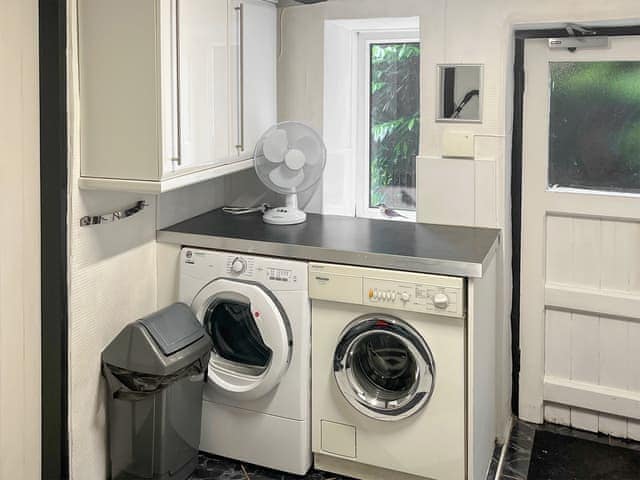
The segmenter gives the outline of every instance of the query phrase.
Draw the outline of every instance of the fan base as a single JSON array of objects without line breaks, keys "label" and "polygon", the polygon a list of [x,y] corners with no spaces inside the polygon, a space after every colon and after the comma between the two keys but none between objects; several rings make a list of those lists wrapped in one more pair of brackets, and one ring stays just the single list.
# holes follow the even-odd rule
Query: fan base
[{"label": "fan base", "polygon": [[278,207],[266,211],[263,216],[263,221],[268,224],[279,225],[291,225],[303,223],[305,222],[307,217],[305,212],[297,208],[287,207]]}]

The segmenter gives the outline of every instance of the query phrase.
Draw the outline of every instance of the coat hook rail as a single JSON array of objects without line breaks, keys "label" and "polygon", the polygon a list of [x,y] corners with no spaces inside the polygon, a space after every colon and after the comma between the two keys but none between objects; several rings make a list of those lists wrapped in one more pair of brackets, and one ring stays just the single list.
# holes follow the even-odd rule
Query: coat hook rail
[{"label": "coat hook rail", "polygon": [[130,217],[141,211],[149,205],[146,201],[138,201],[136,204],[126,209],[111,212],[106,214],[95,216],[85,216],[80,219],[80,226],[87,226],[110,223]]}]

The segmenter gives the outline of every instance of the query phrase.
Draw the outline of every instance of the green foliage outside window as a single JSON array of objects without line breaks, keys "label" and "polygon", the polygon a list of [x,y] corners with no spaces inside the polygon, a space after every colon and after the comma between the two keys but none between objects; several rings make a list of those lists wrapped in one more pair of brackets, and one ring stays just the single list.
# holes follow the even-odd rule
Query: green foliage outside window
[{"label": "green foliage outside window", "polygon": [[415,210],[415,163],[419,148],[420,114],[420,43],[371,44],[371,86],[370,191],[370,206],[384,203],[390,207],[407,210]]}]

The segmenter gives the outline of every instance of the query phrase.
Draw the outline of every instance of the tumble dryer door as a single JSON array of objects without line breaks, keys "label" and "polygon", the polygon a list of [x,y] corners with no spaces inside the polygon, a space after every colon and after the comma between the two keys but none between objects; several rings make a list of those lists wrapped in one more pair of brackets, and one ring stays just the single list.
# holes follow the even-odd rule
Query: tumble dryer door
[{"label": "tumble dryer door", "polygon": [[211,282],[200,291],[192,303],[192,309],[211,337],[213,344],[208,373],[208,381],[221,393],[243,399],[255,399],[264,395],[276,388],[289,365],[293,348],[290,324],[282,307],[276,298],[260,284],[238,280],[221,278]]},{"label": "tumble dryer door", "polygon": [[420,334],[407,323],[395,317],[384,315],[367,315],[354,320],[343,330],[334,353],[334,375],[339,389],[347,401],[362,414],[380,421],[396,421],[409,417],[424,408],[433,392],[435,377],[435,366],[432,354],[427,344]]}]

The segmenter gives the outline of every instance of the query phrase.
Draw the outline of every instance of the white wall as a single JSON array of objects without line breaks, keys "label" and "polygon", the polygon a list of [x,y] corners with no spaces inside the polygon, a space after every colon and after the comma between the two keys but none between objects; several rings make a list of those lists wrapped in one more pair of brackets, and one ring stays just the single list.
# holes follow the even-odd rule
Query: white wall
[{"label": "white wall", "polygon": [[[69,377],[70,471],[71,479],[107,478],[106,419],[106,387],[101,375],[100,353],[126,323],[153,311],[156,305],[156,264],[155,251],[156,197],[120,193],[80,191],[77,186],[80,170],[77,64],[76,60],[77,42],[75,15],[76,1],[68,0],[68,40],[70,44],[69,75],[69,223]],[[149,207],[130,219],[107,225],[80,227],[78,222],[82,216],[99,214],[122,208],[139,200],[147,200]]]},{"label": "white wall", "polygon": [[[624,24],[640,23],[640,13],[637,0],[569,0],[561,2],[548,0],[407,0],[330,0],[325,3],[287,8],[282,15],[282,51],[279,62],[279,120],[298,120],[307,122],[321,131],[323,124],[324,20],[331,19],[366,18],[420,15],[421,20],[422,52],[422,110],[421,155],[418,159],[418,221],[438,223],[495,226],[504,229],[499,259],[498,324],[498,343],[501,347],[498,358],[501,382],[499,398],[502,415],[506,416],[510,408],[510,339],[509,324],[511,288],[510,201],[510,140],[512,124],[513,30],[524,26],[547,26],[566,22]],[[456,125],[436,123],[436,108],[437,65],[444,63],[484,63],[483,120],[481,124]],[[445,130],[475,133],[476,160],[442,159],[442,137]]]},{"label": "white wall", "polygon": [[[172,258],[177,257],[178,249],[164,248],[156,243],[156,230],[218,207],[224,202],[228,179],[217,179],[156,197],[116,192],[83,191],[78,189],[80,165],[77,64],[76,0],[68,0],[69,78],[69,206],[69,403],[70,457],[72,480],[106,479],[108,460],[106,414],[106,386],[101,374],[100,353],[126,324],[152,312],[174,299],[171,264]],[[81,216],[101,214],[121,209],[140,200],[146,200],[150,206],[134,216],[116,223],[86,227],[78,226]],[[39,449],[34,448],[29,453],[31,459]],[[0,468],[0,479],[5,477]]]},{"label": "white wall", "polygon": [[40,251],[39,144],[38,33],[38,9],[36,0],[0,0],[0,137],[0,223],[2,230],[0,237],[0,479],[39,480],[41,475],[40,450],[41,439],[40,424]]}]

